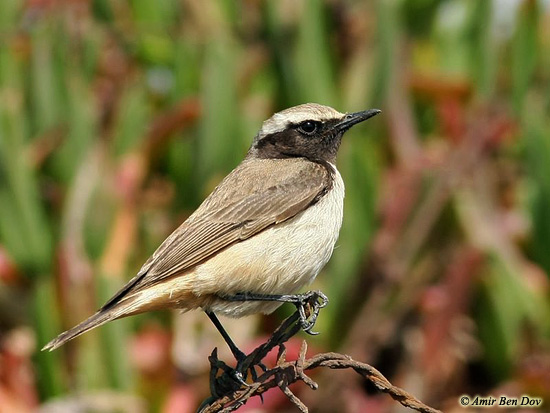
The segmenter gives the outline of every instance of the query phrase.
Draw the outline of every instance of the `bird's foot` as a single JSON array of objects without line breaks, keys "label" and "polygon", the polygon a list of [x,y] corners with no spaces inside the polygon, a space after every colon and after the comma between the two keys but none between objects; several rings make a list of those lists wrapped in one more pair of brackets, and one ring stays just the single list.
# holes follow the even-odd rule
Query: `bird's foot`
[{"label": "bird's foot", "polygon": [[249,372],[253,381],[256,381],[258,377],[258,374],[255,367],[259,367],[263,372],[267,372],[267,367],[261,361],[255,364],[250,364],[249,357],[245,353],[241,352],[238,355],[234,353],[235,358],[237,361],[236,367],[232,373],[232,377],[242,385],[248,386],[247,380]]},{"label": "bird's foot", "polygon": [[299,314],[299,319],[300,325],[303,331],[311,335],[318,335],[319,333],[312,330],[315,324],[321,308],[324,308],[328,303],[328,297],[320,291],[310,291],[303,294],[296,295],[296,300],[294,303]]},{"label": "bird's foot", "polygon": [[267,371],[267,367],[260,361],[253,364],[250,360],[250,356],[241,351],[236,345],[225,330],[214,313],[210,311],[206,311],[206,313],[223,337],[237,362],[237,366],[233,369],[228,366],[224,369],[232,379],[241,385],[248,386],[246,381],[249,370],[253,380],[256,381],[258,375],[255,368],[258,367],[264,371]]}]

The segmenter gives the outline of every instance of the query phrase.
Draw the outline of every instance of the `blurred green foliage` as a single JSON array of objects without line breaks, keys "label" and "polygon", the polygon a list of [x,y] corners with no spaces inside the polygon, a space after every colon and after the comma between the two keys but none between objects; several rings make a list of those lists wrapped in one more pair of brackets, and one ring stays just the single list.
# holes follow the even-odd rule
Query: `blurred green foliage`
[{"label": "blurred green foliage", "polygon": [[[373,308],[394,317],[391,325],[426,327],[429,319],[422,307],[424,292],[443,284],[453,253],[465,247],[478,250],[484,260],[469,280],[470,292],[457,315],[470,319],[478,328],[472,334],[483,350],[461,364],[484,371],[486,392],[506,380],[522,380],[521,364],[535,348],[549,356],[550,190],[550,19],[547,1],[523,0],[508,20],[495,11],[500,2],[469,0],[288,1],[156,0],[67,2],[2,0],[0,12],[0,289],[28,299],[25,317],[35,333],[35,378],[41,402],[66,393],[108,387],[134,391],[143,378],[130,362],[127,349],[141,324],[133,319],[115,323],[79,341],[79,352],[41,354],[38,349],[62,330],[90,314],[130,277],[166,236],[242,158],[262,121],[279,109],[309,101],[324,103],[345,112],[380,106],[383,115],[347,135],[338,162],[346,184],[345,218],[338,247],[318,283],[332,300],[320,320],[325,345],[346,347],[356,326],[362,326],[359,308]],[[472,164],[459,158],[471,134],[486,140]],[[373,346],[373,357],[383,363],[382,349],[406,338],[396,328],[394,337]],[[468,375],[444,397],[468,389]],[[2,334],[17,328],[6,312]],[[431,395],[436,404],[444,403],[443,395]],[[454,164],[471,166],[466,170],[452,169]]]}]

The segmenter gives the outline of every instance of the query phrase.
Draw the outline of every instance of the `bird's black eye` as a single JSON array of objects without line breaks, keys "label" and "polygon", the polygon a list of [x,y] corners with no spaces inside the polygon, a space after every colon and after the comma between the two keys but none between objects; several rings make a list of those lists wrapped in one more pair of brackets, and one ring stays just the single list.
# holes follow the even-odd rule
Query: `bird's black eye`
[{"label": "bird's black eye", "polygon": [[308,135],[310,135],[316,132],[319,126],[319,122],[309,120],[301,123],[298,126],[299,131],[304,133]]}]

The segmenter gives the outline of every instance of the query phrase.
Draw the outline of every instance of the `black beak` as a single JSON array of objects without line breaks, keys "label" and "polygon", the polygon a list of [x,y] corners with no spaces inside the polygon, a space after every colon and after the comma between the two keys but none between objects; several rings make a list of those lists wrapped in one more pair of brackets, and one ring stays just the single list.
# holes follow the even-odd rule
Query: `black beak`
[{"label": "black beak", "polygon": [[346,114],[342,121],[337,124],[336,127],[339,131],[345,132],[353,126],[370,118],[380,113],[382,111],[378,109],[371,109],[365,111],[355,112]]}]

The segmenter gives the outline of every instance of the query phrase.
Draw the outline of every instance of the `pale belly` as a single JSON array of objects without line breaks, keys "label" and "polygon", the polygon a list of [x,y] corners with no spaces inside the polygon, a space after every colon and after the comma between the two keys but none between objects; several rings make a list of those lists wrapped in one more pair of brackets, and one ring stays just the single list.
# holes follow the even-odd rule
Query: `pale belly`
[{"label": "pale belly", "polygon": [[[196,296],[229,295],[240,293],[273,294],[292,294],[311,283],[330,258],[337,240],[342,222],[343,210],[344,186],[340,176],[337,171],[333,188],[313,206],[289,220],[264,231],[248,240],[239,243],[223,251],[199,266],[190,274],[192,291]],[[230,302],[218,299],[209,299],[205,309],[229,316],[238,317],[259,312],[269,313],[275,310],[281,303],[252,301],[244,302]]]}]

